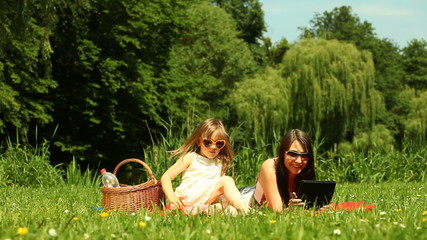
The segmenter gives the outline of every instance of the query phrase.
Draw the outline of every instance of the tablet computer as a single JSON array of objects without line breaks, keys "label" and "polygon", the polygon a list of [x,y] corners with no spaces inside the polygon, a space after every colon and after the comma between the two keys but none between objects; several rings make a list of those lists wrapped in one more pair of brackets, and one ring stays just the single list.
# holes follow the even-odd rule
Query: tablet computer
[{"label": "tablet computer", "polygon": [[297,196],[298,198],[302,199],[305,204],[305,208],[309,209],[314,207],[317,208],[321,208],[322,206],[330,204],[335,190],[336,182],[334,181],[329,181],[307,180],[302,180],[300,184]]}]

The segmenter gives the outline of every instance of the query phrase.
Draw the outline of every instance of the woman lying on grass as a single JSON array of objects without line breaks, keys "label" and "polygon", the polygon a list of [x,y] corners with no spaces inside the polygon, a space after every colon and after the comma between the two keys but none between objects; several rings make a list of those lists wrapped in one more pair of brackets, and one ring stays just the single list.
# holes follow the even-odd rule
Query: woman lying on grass
[{"label": "woman lying on grass", "polygon": [[303,131],[296,129],[292,129],[283,136],[279,148],[279,156],[274,158],[267,159],[262,165],[258,176],[256,186],[254,190],[254,198],[259,205],[266,203],[269,208],[275,211],[280,212],[287,208],[295,206],[302,206],[305,204],[296,195],[300,183],[302,179],[315,180],[315,174],[314,161],[311,140],[309,136]]},{"label": "woman lying on grass", "polygon": [[[276,212],[282,212],[293,207],[302,207],[306,204],[296,195],[302,180],[315,180],[315,172],[313,152],[311,140],[308,134],[301,130],[297,129],[292,129],[283,136],[278,149],[279,156],[265,160],[260,169],[255,187],[246,187],[240,190],[245,199],[249,199],[248,205],[253,207],[254,203],[253,198],[256,202],[256,205],[264,205]],[[335,204],[331,203],[320,208],[321,211],[326,210],[349,210],[362,209],[369,212],[375,205],[373,204],[365,206],[363,202],[343,202],[345,203]]]}]

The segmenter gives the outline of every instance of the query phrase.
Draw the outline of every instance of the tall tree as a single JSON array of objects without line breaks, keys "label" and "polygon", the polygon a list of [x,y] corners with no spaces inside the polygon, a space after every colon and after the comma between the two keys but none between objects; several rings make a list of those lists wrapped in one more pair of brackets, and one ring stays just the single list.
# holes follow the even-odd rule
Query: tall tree
[{"label": "tall tree", "polygon": [[225,10],[229,14],[230,14],[236,23],[236,27],[239,33],[238,37],[244,40],[248,44],[253,56],[257,63],[261,66],[266,66],[269,60],[268,59],[267,52],[263,46],[261,46],[263,41],[263,34],[266,30],[264,18],[264,13],[262,9],[262,6],[259,0],[210,0],[213,4],[218,6]]},{"label": "tall tree", "polygon": [[168,0],[144,1],[130,0],[112,1],[104,0],[70,1],[63,7],[58,9],[59,18],[53,45],[55,53],[53,57],[54,67],[53,75],[60,85],[52,94],[55,104],[54,116],[59,129],[55,144],[61,151],[69,153],[92,164],[108,164],[123,158],[140,154],[145,145],[151,142],[150,131],[160,126],[164,108],[159,97],[163,94],[159,88],[164,83],[161,79],[161,73],[167,66],[167,60],[171,48],[185,23],[185,9],[192,4],[191,0],[172,1]]},{"label": "tall tree", "polygon": [[427,91],[420,91],[416,93],[414,92],[414,96],[411,100],[409,106],[409,112],[408,117],[405,121],[405,140],[419,146],[424,149],[425,148],[425,144],[427,140],[427,104],[426,106],[427,98]]},{"label": "tall tree", "polygon": [[310,22],[311,27],[309,28],[303,27],[299,29],[303,31],[301,37],[306,38],[314,37],[317,38],[334,39],[348,41],[353,43],[357,46],[361,46],[366,42],[376,37],[372,24],[366,21],[361,22],[360,18],[356,15],[352,13],[352,8],[349,6],[342,6],[333,9],[331,12],[326,11],[321,14],[316,12],[314,18]]},{"label": "tall tree", "polygon": [[406,73],[405,78],[405,83],[411,87],[418,90],[427,90],[427,42],[424,40],[418,40],[414,39],[409,42],[408,46],[402,49],[403,56],[404,60],[404,68]]},{"label": "tall tree", "polygon": [[331,39],[335,39],[355,44],[361,50],[366,50],[372,53],[375,69],[375,85],[377,89],[383,93],[387,112],[378,115],[378,122],[384,124],[387,128],[392,130],[396,137],[400,139],[402,136],[402,125],[405,117],[394,112],[393,108],[397,105],[399,100],[396,96],[404,89],[403,78],[404,73],[402,63],[402,58],[396,44],[387,39],[378,39],[371,24],[366,21],[362,22],[358,16],[353,14],[350,6],[343,6],[338,8],[334,8],[331,12],[326,11],[322,14],[317,13],[311,21],[311,28],[300,28],[303,32],[301,37],[309,37]]},{"label": "tall tree", "polygon": [[49,0],[45,0],[37,1],[33,4],[27,4],[27,1],[19,0],[15,1],[2,1],[0,9],[0,128],[0,135],[3,141],[5,135],[13,135],[18,127],[21,133],[26,133],[32,123],[40,125],[46,124],[52,121],[51,111],[53,105],[45,99],[49,92],[58,85],[52,78],[50,56],[52,52],[49,38],[55,21],[55,15],[53,11],[53,1]]},{"label": "tall tree", "polygon": [[172,48],[168,62],[169,70],[164,73],[166,80],[163,93],[160,97],[167,108],[169,115],[182,120],[194,114],[202,118],[213,114],[225,120],[229,114],[227,99],[235,84],[247,75],[252,73],[256,66],[248,46],[243,40],[238,38],[234,20],[222,9],[203,2],[190,7],[186,14],[189,20],[178,41]]},{"label": "tall tree", "polygon": [[286,54],[281,69],[283,78],[290,82],[290,91],[289,128],[300,128],[310,130],[319,130],[326,138],[328,144],[337,143],[349,136],[372,127],[377,114],[383,108],[382,96],[374,87],[374,65],[372,61],[372,55],[366,51],[360,51],[351,44],[344,43],[334,40],[305,40],[291,48]]},{"label": "tall tree", "polygon": [[292,117],[289,109],[291,101],[290,92],[291,87],[290,82],[281,77],[279,71],[271,67],[267,67],[265,72],[259,73],[252,77],[248,77],[238,83],[230,96],[230,101],[236,112],[239,120],[246,129],[242,132],[252,133],[244,138],[250,138],[254,136],[264,139],[273,138],[272,134],[286,131],[289,122]]},{"label": "tall tree", "polygon": [[237,29],[239,32],[239,37],[243,39],[250,44],[258,44],[258,41],[262,39],[263,34],[266,30],[264,18],[264,13],[262,9],[262,5],[259,0],[212,0],[213,3],[219,6],[232,16],[235,21],[236,21]]}]

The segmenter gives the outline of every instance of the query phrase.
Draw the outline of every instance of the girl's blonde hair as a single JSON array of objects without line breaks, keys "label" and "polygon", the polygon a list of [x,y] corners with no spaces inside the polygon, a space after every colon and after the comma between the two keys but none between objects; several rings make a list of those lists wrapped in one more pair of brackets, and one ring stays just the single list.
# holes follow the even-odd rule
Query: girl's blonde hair
[{"label": "girl's blonde hair", "polygon": [[222,165],[222,174],[225,174],[226,171],[230,166],[234,153],[231,145],[229,140],[229,136],[222,122],[219,120],[213,118],[209,118],[200,123],[199,125],[193,133],[182,146],[177,149],[172,151],[171,158],[177,156],[181,158],[185,155],[190,152],[195,152],[200,154],[200,138],[205,138],[210,139],[215,134],[218,139],[222,139],[226,141],[226,145],[221,149],[217,157],[221,161]]}]

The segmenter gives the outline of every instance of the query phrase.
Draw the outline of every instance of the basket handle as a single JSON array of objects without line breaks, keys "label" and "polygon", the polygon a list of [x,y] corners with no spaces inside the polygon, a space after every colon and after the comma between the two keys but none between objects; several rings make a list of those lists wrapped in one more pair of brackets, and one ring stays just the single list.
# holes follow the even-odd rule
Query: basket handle
[{"label": "basket handle", "polygon": [[150,177],[150,180],[154,180],[156,184],[157,182],[157,180],[154,175],[152,171],[148,165],[144,162],[141,160],[134,158],[129,158],[131,159],[126,159],[120,162],[115,168],[113,172],[113,174],[117,175],[116,174],[119,168],[123,165],[130,162],[140,163],[145,168],[148,173]]}]

